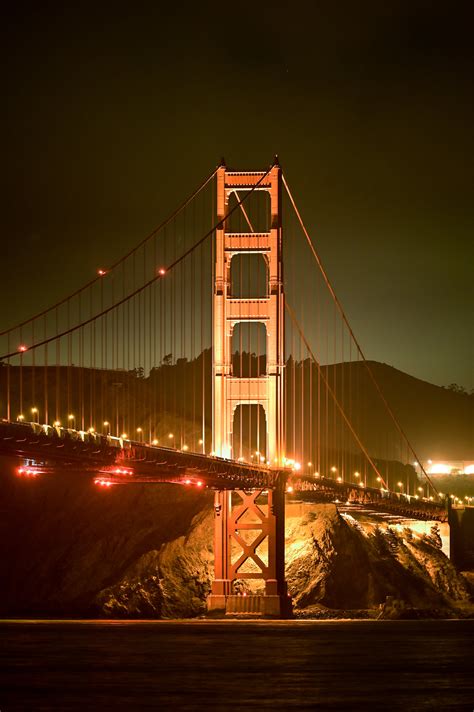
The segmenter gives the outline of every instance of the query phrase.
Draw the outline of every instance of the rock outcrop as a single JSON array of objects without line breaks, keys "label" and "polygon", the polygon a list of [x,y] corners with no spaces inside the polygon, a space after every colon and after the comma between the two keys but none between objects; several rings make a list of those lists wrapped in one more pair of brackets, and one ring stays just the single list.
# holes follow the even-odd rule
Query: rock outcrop
[{"label": "rock outcrop", "polygon": [[[62,479],[54,478],[38,482],[25,482],[8,473],[0,479],[2,514],[0,522],[0,556],[2,575],[0,590],[0,616],[45,615],[179,618],[204,614],[211,581],[213,558],[212,545],[213,529],[212,494],[176,486],[96,488],[86,475],[70,473]],[[410,530],[364,526],[348,515],[340,514],[335,505],[300,505],[298,511],[288,507],[286,539],[287,581],[297,611],[309,613],[319,607],[342,611],[377,609],[389,596],[409,607],[423,609],[452,609],[469,601],[468,585],[441,551],[437,536],[416,535]]]}]

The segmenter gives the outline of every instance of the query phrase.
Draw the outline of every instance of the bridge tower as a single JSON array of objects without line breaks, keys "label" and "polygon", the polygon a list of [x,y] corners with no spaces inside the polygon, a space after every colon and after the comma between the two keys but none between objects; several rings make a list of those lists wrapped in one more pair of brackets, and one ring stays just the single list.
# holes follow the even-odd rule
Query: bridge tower
[{"label": "bridge tower", "polygon": [[[265,460],[279,467],[284,455],[283,414],[284,324],[281,198],[281,169],[276,160],[269,172],[234,172],[221,165],[217,171],[217,224],[215,248],[213,312],[213,449],[217,456],[236,459],[233,449],[233,422],[237,406],[254,405],[262,406],[265,414],[266,440]],[[228,613],[248,612],[279,616],[285,615],[288,601],[284,576],[284,509],[285,483],[283,474],[274,489],[264,493],[260,490],[217,492],[215,498],[215,577],[208,603],[210,610],[224,610]],[[266,330],[266,374],[254,377],[237,376],[232,373],[232,334],[236,325],[245,322],[264,323]],[[250,190],[267,192],[270,197],[270,228],[268,232],[254,232],[249,220],[250,232],[232,233],[225,218],[229,211],[229,200],[232,193],[238,198]],[[262,255],[266,264],[267,283],[265,296],[242,298],[232,294],[231,261],[237,254]],[[262,579],[265,585],[262,595],[238,596],[232,585],[237,579]]]}]

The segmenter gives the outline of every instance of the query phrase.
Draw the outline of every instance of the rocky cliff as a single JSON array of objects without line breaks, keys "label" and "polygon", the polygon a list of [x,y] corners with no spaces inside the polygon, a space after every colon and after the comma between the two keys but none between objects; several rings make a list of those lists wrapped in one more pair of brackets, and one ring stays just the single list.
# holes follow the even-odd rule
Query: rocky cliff
[{"label": "rocky cliff", "polygon": [[[0,615],[46,615],[134,617],[186,617],[204,614],[206,597],[209,592],[212,569],[212,494],[170,485],[153,487],[133,486],[98,490],[84,474],[72,473],[64,477],[31,482],[19,480],[5,467],[1,482],[2,513],[0,535],[2,578],[0,590]],[[335,610],[374,609],[389,596],[403,600],[408,607],[445,610],[465,606],[469,598],[466,582],[440,550],[436,537],[414,535],[410,530],[363,526],[349,515],[339,513],[334,504],[289,507],[286,534],[287,581],[297,612],[311,611],[320,606]]]}]

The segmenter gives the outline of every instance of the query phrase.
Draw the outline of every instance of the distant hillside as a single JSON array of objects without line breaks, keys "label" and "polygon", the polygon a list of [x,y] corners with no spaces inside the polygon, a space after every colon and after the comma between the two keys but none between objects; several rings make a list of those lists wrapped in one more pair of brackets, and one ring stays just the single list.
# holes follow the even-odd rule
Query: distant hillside
[{"label": "distant hillside", "polygon": [[[210,350],[206,350],[192,362],[180,358],[174,364],[171,355],[147,375],[140,369],[118,371],[49,366],[45,378],[44,367],[24,368],[21,379],[18,367],[0,366],[0,417],[6,417],[7,392],[9,391],[12,418],[21,412],[29,413],[33,405],[37,406],[43,419],[48,404],[48,423],[56,418],[64,423],[71,412],[77,414],[76,427],[86,427],[104,420],[113,421],[111,429],[134,433],[138,427],[164,438],[171,429],[191,444],[202,437],[204,417],[207,444],[209,443],[212,416],[210,387],[212,366]],[[311,442],[314,454],[319,436],[321,450],[326,452],[326,466],[330,465],[335,452],[340,449],[355,453],[359,451],[331,398],[326,399],[324,380],[328,382],[364,445],[374,457],[403,462],[413,459],[384,407],[364,364],[359,362],[322,366],[320,377],[315,365],[308,360],[302,362],[289,359],[285,368],[286,385],[287,452],[299,452],[303,424],[306,449]],[[474,396],[453,391],[422,381],[385,364],[369,362],[370,367],[384,395],[421,460],[474,460]],[[243,376],[254,376],[265,371],[265,365],[252,354],[243,354]],[[248,420],[243,415],[243,432],[248,432]],[[309,451],[303,453],[304,459],[314,459]],[[310,400],[308,386],[311,382],[312,396]],[[259,441],[264,450],[263,434]],[[47,399],[43,398],[46,384]]]},{"label": "distant hillside", "polygon": [[421,459],[445,460],[474,460],[474,396],[456,392],[434,385],[411,376],[388,365],[376,362],[369,362],[370,367],[386,398]]}]

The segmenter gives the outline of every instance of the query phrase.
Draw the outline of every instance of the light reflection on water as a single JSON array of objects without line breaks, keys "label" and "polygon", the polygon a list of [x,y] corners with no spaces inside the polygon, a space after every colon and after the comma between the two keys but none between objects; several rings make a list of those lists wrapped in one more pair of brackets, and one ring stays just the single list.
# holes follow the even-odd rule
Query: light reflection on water
[{"label": "light reflection on water", "polygon": [[472,710],[474,698],[471,658],[474,621],[260,621],[30,621],[0,622],[0,710],[113,710],[275,709]]}]

